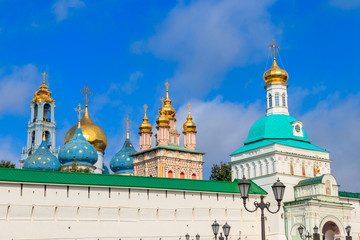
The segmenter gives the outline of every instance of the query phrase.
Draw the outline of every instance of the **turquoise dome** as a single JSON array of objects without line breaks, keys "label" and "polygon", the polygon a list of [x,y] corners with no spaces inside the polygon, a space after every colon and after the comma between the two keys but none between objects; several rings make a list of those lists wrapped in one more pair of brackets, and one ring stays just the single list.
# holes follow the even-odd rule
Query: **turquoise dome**
[{"label": "turquoise dome", "polygon": [[103,163],[103,173],[101,174],[111,174],[109,172],[109,168]]},{"label": "turquoise dome", "polygon": [[298,121],[294,117],[287,115],[276,114],[272,114],[264,117],[255,122],[251,128],[248,135],[247,139],[243,144],[248,144],[254,142],[266,139],[290,139],[302,141],[311,143],[310,142],[303,128],[302,129],[303,137],[298,136],[294,136],[292,123]]},{"label": "turquoise dome", "polygon": [[110,166],[111,170],[115,173],[120,173],[133,172],[133,167],[132,162],[133,164],[133,158],[131,155],[136,152],[129,138],[127,138],[124,143],[122,149],[112,158],[110,162]]},{"label": "turquoise dome", "polygon": [[60,149],[59,156],[59,161],[64,165],[68,165],[76,162],[78,164],[88,165],[92,165],[96,163],[98,159],[98,157],[97,153],[95,149],[84,137],[81,128],[77,128],[74,135],[72,139],[66,143],[64,147]]},{"label": "turquoise dome", "polygon": [[45,140],[42,140],[42,141],[40,145],[35,152],[26,159],[24,163],[24,169],[29,169],[49,171],[58,171],[60,164],[59,160],[51,153],[47,145]]}]

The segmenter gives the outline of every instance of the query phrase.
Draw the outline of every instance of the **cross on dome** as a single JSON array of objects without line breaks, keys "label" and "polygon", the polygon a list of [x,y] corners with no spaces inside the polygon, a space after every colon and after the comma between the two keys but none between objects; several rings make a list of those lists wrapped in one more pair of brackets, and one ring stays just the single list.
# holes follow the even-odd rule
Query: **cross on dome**
[{"label": "cross on dome", "polygon": [[85,110],[81,109],[81,104],[79,104],[77,109],[76,107],[75,110],[76,111],[78,112],[78,119],[80,123],[81,117],[81,112],[85,112],[83,111]]},{"label": "cross on dome", "polygon": [[143,106],[144,110],[145,114],[146,114],[148,106],[146,104]]},{"label": "cross on dome", "polygon": [[268,48],[269,47],[273,48],[273,58],[275,61],[275,50],[280,48],[278,47],[280,46],[275,46],[274,41],[274,39],[272,39],[272,45],[268,44]]},{"label": "cross on dome", "polygon": [[45,83],[46,79],[47,75],[48,76],[45,71],[42,73],[40,74],[43,76],[43,80]]},{"label": "cross on dome", "polygon": [[162,97],[160,100],[162,101],[162,105],[164,105],[165,99]]},{"label": "cross on dome", "polygon": [[129,123],[133,122],[130,120],[129,121],[128,114],[126,118],[127,119],[122,120],[126,122],[127,126],[126,125],[127,131],[127,137],[125,138],[129,139]]},{"label": "cross on dome", "polygon": [[89,106],[88,105],[88,95],[92,95],[91,91],[90,93],[89,90],[89,89],[87,85],[85,85],[84,90],[80,90],[82,94],[83,92],[85,95],[85,103],[86,103],[85,107]]},{"label": "cross on dome", "polygon": [[189,111],[190,114],[191,104],[190,103],[187,104]]}]

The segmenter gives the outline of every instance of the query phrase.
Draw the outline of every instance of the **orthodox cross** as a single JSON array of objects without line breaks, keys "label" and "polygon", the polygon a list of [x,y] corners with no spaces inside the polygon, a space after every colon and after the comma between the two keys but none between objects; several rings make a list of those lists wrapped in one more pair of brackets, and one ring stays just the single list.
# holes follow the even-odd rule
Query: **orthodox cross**
[{"label": "orthodox cross", "polygon": [[162,101],[162,105],[164,105],[165,99],[162,97],[160,100]]},{"label": "orthodox cross", "polygon": [[40,74],[43,76],[43,80],[45,83],[46,79],[47,75],[48,76],[45,71],[42,73]]},{"label": "orthodox cross", "polygon": [[145,113],[146,114],[148,106],[146,104],[143,106]]},{"label": "orthodox cross", "polygon": [[127,131],[127,139],[129,139],[129,123],[133,122],[130,120],[129,121],[128,114],[126,118],[127,119],[122,120],[125,121],[127,123],[127,127],[126,125]]},{"label": "orthodox cross", "polygon": [[88,94],[91,95],[93,94],[90,92],[89,93],[89,89],[87,85],[85,85],[84,90],[79,90],[82,92],[80,93],[85,93],[85,101],[86,105],[85,105],[87,108],[88,104]]},{"label": "orthodox cross", "polygon": [[189,103],[187,105],[189,110],[189,114],[190,112],[191,104]]},{"label": "orthodox cross", "polygon": [[75,110],[76,111],[78,112],[78,119],[80,123],[81,117],[81,112],[83,112],[85,111],[81,109],[81,104],[79,104],[77,109],[76,107]]},{"label": "orthodox cross", "polygon": [[275,50],[280,48],[278,47],[280,46],[275,46],[274,42],[274,38],[272,41],[272,45],[268,44],[268,48],[269,47],[273,48],[273,58],[275,61]]},{"label": "orthodox cross", "polygon": [[165,84],[166,88],[166,98],[168,99],[169,98],[168,93],[169,85],[170,85],[167,79]]}]

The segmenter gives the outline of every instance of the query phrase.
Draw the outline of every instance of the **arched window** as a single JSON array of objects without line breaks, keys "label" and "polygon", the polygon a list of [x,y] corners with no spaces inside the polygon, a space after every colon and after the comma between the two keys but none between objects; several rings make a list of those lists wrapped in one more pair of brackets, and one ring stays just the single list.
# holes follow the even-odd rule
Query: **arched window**
[{"label": "arched window", "polygon": [[173,178],[173,173],[170,169],[168,172],[168,178]]},{"label": "arched window", "polygon": [[279,93],[275,93],[275,106],[279,106]]},{"label": "arched window", "polygon": [[34,146],[35,144],[35,132],[34,130],[31,134],[31,146]]},{"label": "arched window", "polygon": [[181,172],[180,174],[180,178],[183,179],[185,178],[185,176],[184,172]]},{"label": "arched window", "polygon": [[51,146],[50,138],[50,134],[47,130],[45,133],[45,137],[47,146],[51,147],[49,146]]},{"label": "arched window", "polygon": [[282,96],[282,106],[286,106],[286,102],[285,93],[283,93]]},{"label": "arched window", "polygon": [[197,179],[197,177],[195,173],[192,174],[192,179]]},{"label": "arched window", "polygon": [[35,104],[34,111],[34,117],[33,121],[34,123],[37,119],[38,115],[38,104]]},{"label": "arched window", "polygon": [[44,107],[43,121],[51,122],[51,108],[49,104],[45,104]]},{"label": "arched window", "polygon": [[269,106],[269,108],[272,108],[272,96],[270,93],[268,96]]}]

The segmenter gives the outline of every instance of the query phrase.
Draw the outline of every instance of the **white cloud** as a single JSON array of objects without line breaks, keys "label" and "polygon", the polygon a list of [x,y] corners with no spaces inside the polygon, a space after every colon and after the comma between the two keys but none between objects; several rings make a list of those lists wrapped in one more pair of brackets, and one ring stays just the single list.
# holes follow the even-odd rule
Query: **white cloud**
[{"label": "white cloud", "polygon": [[314,109],[301,116],[301,120],[305,123],[305,129],[309,138],[313,144],[326,149],[330,152],[330,157],[333,161],[331,164],[333,174],[337,179],[342,189],[353,191],[359,191],[352,183],[360,181],[360,173],[359,175],[360,163],[359,158],[360,140],[359,136],[360,128],[359,122],[360,116],[360,91],[356,94],[347,96],[345,99],[341,99],[337,94],[330,95],[327,99],[319,102]]},{"label": "white cloud", "polygon": [[341,9],[346,10],[354,9],[360,7],[360,0],[330,0],[329,3],[331,6],[336,7]]},{"label": "white cloud", "polygon": [[32,64],[28,64],[23,67],[14,67],[11,74],[7,75],[0,75],[0,116],[7,114],[14,114],[19,115],[24,114],[29,105],[31,98],[36,90],[41,83],[40,75],[36,67]]},{"label": "white cloud", "polygon": [[139,71],[133,72],[130,76],[129,80],[124,84],[123,85],[121,89],[126,93],[129,94],[133,93],[136,89],[137,87],[137,83],[139,78],[143,77],[143,73]]},{"label": "white cloud", "polygon": [[[172,81],[176,88],[182,88],[187,95],[190,93],[195,95],[201,96],[220,84],[226,73],[233,68],[262,60],[266,54],[267,48],[266,44],[274,37],[278,40],[281,30],[273,25],[267,9],[275,1],[269,0],[255,1],[235,0],[211,1],[195,1],[187,5],[182,2],[172,9],[165,20],[157,28],[155,34],[147,39],[134,43],[132,47],[135,53],[152,52],[156,57],[177,62],[178,66],[174,73]],[[247,79],[239,79],[239,81],[247,81]]]},{"label": "white cloud", "polygon": [[56,16],[56,20],[59,22],[67,18],[69,13],[69,9],[74,8],[82,8],[86,6],[84,2],[79,0],[59,0],[55,3],[52,5],[53,12]]},{"label": "white cloud", "polygon": [[[247,136],[250,127],[256,120],[264,116],[263,106],[257,102],[247,105],[239,103],[227,102],[223,101],[222,97],[219,96],[210,101],[203,101],[195,100],[191,101],[192,106],[191,113],[194,121],[197,125],[197,150],[206,152],[204,159],[204,179],[208,179],[212,165],[221,161],[226,162],[230,161],[230,154],[242,146]],[[182,132],[183,128],[183,124],[186,120],[188,112],[188,108],[185,104],[179,108],[177,115],[177,131]]]}]

